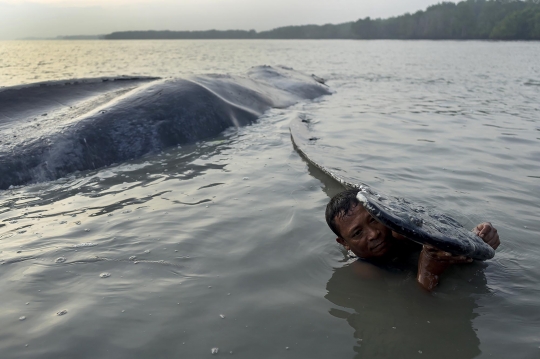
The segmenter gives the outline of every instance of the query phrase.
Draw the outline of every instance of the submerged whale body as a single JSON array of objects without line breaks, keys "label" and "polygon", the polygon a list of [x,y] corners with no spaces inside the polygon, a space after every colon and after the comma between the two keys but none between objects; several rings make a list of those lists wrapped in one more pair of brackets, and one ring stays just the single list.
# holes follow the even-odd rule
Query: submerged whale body
[{"label": "submerged whale body", "polygon": [[251,69],[246,76],[210,75],[182,79],[128,78],[77,80],[66,82],[54,82],[0,89],[0,190],[11,186],[60,178],[72,172],[98,168],[134,158],[172,146],[194,142],[214,136],[232,126],[238,127],[252,123],[270,108],[283,108],[302,100],[312,99],[330,93],[328,89],[312,78],[288,68],[262,66]]}]

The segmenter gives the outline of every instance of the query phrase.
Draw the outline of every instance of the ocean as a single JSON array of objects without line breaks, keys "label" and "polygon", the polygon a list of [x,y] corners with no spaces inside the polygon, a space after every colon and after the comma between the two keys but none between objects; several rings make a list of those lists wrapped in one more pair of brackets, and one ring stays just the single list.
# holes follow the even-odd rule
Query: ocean
[{"label": "ocean", "polygon": [[[171,41],[0,41],[0,90],[37,83],[118,76],[176,78],[200,76],[245,78],[255,68],[265,65],[323,78],[331,94],[271,106],[247,126],[232,126],[207,138],[167,147],[99,168],[78,171],[50,180],[16,184],[0,192],[0,357],[7,358],[204,358],[218,355],[244,358],[532,358],[540,357],[540,273],[537,269],[540,204],[540,42],[427,41],[365,41],[181,40]],[[292,145],[289,123],[300,116],[311,119],[318,161],[333,171],[449,215],[468,228],[489,220],[498,229],[502,243],[493,260],[456,266],[447,271],[434,291],[428,294],[417,285],[414,270],[388,271],[376,268],[369,279],[361,275],[325,223],[324,210],[329,198],[344,188],[306,161]],[[1,135],[11,137],[15,120],[0,107]],[[20,99],[32,108],[41,99]]]}]

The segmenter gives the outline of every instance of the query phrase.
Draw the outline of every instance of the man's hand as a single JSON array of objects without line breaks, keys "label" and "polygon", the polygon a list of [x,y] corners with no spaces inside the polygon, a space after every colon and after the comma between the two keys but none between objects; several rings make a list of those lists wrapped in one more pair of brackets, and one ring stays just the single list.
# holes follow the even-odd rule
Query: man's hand
[{"label": "man's hand", "polygon": [[499,236],[496,229],[492,225],[492,224],[488,222],[484,222],[476,226],[472,231],[482,239],[486,243],[492,247],[493,249],[497,249],[500,244]]},{"label": "man's hand", "polygon": [[470,263],[474,260],[465,256],[456,256],[429,245],[424,245],[419,257],[417,281],[426,289],[430,291],[438,284],[440,275],[452,264]]},{"label": "man's hand", "polygon": [[[440,276],[451,264],[470,263],[474,260],[465,256],[456,256],[429,245],[424,245],[421,253],[420,254],[418,265],[418,273],[417,280],[424,288],[431,291],[438,283]],[[473,230],[473,232],[494,249],[497,249],[500,244],[499,236],[496,229],[487,221],[476,226]]]}]

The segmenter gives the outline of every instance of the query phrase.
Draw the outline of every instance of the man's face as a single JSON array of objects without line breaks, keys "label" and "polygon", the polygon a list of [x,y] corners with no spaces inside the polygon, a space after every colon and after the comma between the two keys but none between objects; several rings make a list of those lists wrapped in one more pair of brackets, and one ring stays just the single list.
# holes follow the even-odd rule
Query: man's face
[{"label": "man's face", "polygon": [[345,215],[336,217],[335,221],[342,238],[335,239],[348,250],[350,250],[358,256],[362,258],[370,258],[383,256],[390,250],[392,243],[392,235],[391,230],[386,227],[382,224],[374,219],[364,208],[361,204],[357,204]]}]

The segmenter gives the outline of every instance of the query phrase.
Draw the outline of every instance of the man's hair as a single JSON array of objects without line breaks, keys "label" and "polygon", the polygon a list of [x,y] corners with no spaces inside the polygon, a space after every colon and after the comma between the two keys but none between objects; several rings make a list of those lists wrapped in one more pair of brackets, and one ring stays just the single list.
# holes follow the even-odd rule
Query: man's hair
[{"label": "man's hair", "polygon": [[351,188],[335,195],[330,201],[327,205],[325,213],[326,221],[331,230],[339,237],[342,238],[341,234],[340,234],[336,224],[336,217],[342,217],[347,214],[350,210],[360,203],[356,197],[359,191],[359,190],[355,188]]}]

